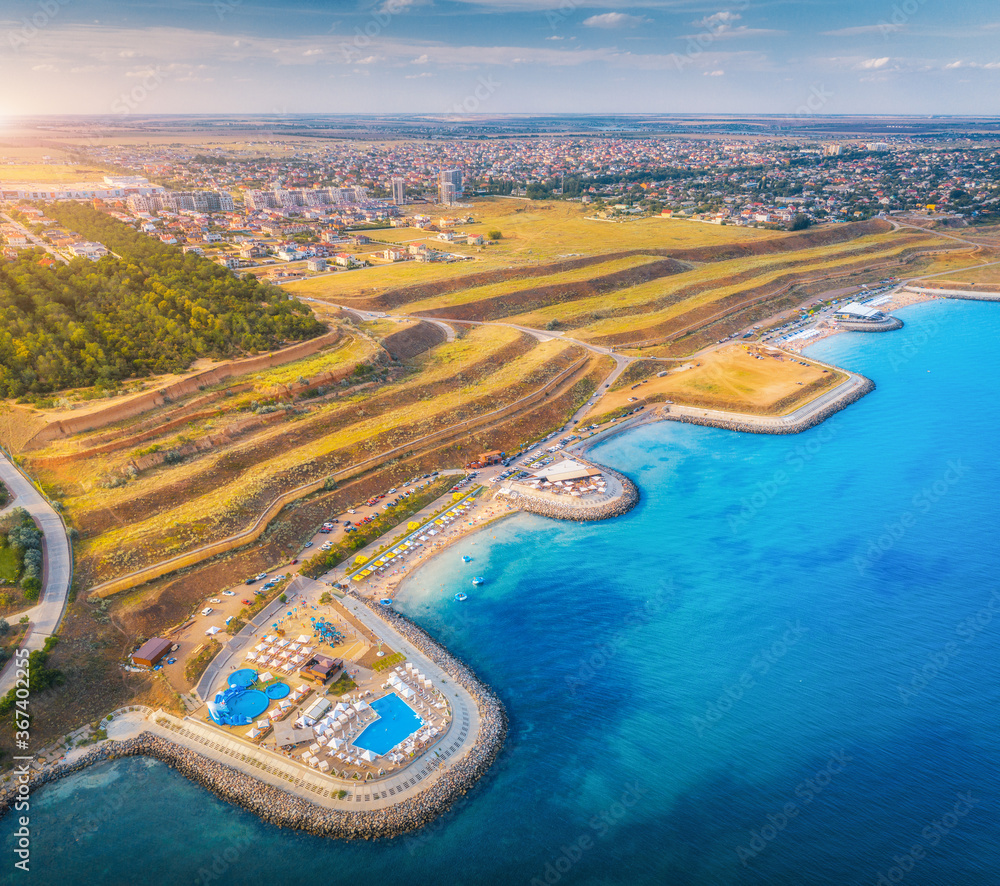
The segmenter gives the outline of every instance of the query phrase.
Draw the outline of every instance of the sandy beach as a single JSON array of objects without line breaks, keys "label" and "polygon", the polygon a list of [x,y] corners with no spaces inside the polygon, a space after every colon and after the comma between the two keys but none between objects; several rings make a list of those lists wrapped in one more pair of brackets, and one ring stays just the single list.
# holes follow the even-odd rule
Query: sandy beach
[{"label": "sandy beach", "polygon": [[418,552],[402,566],[376,580],[370,580],[356,589],[359,594],[375,599],[387,597],[394,598],[401,583],[419,566],[423,565],[460,540],[479,532],[520,511],[508,504],[491,497],[491,493],[487,492],[477,501],[471,513],[466,515],[460,525],[451,526],[441,534],[442,538],[420,548]]}]

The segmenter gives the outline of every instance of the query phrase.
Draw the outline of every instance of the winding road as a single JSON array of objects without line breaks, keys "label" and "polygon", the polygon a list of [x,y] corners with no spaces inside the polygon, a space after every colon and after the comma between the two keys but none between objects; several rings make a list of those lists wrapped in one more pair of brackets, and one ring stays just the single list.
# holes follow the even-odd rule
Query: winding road
[{"label": "winding road", "polygon": [[[40,602],[34,607],[9,617],[7,621],[15,623],[26,615],[30,622],[28,633],[20,646],[31,651],[41,649],[46,639],[55,633],[61,621],[65,609],[72,577],[72,553],[65,526],[57,511],[17,467],[8,458],[5,453],[0,453],[0,478],[14,499],[0,513],[6,513],[16,507],[22,507],[33,517],[44,534],[43,549],[43,567],[44,585]],[[0,676],[0,695],[5,694],[14,684],[16,669],[11,658]]]}]

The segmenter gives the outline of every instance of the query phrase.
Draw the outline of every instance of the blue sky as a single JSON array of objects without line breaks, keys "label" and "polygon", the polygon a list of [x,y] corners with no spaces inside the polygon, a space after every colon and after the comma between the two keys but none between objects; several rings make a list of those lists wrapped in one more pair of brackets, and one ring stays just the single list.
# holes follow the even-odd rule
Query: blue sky
[{"label": "blue sky", "polygon": [[831,0],[715,3],[607,0],[394,0],[320,2],[313,0],[118,0],[4,0],[0,16],[0,115],[59,113],[129,114],[176,113],[567,113],[1000,114],[1000,5],[994,0]]}]

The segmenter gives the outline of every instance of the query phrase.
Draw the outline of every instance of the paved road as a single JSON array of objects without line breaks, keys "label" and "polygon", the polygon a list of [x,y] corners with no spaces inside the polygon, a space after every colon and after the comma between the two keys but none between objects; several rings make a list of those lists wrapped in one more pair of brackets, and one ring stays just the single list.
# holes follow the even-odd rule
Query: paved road
[{"label": "paved road", "polygon": [[44,250],[63,264],[68,264],[69,260],[64,256],[31,232],[21,224],[5,213],[0,213],[0,216],[25,235],[31,244],[36,247]]},{"label": "paved road", "polygon": [[[26,614],[31,622],[28,637],[21,645],[31,651],[41,649],[46,639],[55,633],[61,620],[67,600],[72,573],[72,555],[64,524],[58,514],[34,486],[4,455],[0,452],[0,478],[15,498],[5,512],[14,507],[23,507],[32,515],[44,533],[44,571],[45,583],[40,603],[33,608],[9,617],[7,621],[16,622]],[[15,670],[12,659],[0,677],[0,695],[4,694],[13,686]]]},{"label": "paved road", "polygon": [[[615,362],[615,367],[599,386],[594,396],[577,411],[564,427],[569,428],[578,422],[592,407],[601,394],[612,386],[627,366],[637,358],[616,353],[614,349],[593,344],[569,337],[562,333],[555,331],[543,330],[510,323],[468,320],[441,320],[417,316],[401,315],[393,315],[383,312],[370,312],[351,307],[336,305],[338,307],[357,316],[363,321],[379,319],[393,319],[398,320],[417,319],[432,323],[446,330],[449,342],[455,340],[453,325],[483,326],[482,325],[509,327],[525,333],[542,342],[559,339],[580,347],[593,353],[612,357]],[[664,358],[666,362],[677,362],[671,358]]]}]

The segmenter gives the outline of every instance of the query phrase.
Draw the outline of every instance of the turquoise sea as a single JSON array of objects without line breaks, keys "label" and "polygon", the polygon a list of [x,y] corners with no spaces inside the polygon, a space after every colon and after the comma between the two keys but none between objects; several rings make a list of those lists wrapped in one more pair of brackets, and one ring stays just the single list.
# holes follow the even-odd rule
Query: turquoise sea
[{"label": "turquoise sea", "polygon": [[[870,375],[879,389],[820,427],[797,436],[765,437],[661,422],[611,440],[592,454],[636,479],[644,497],[633,513],[610,523],[575,525],[520,515],[451,549],[414,576],[399,606],[464,658],[499,691],[511,716],[510,740],[495,768],[457,808],[420,834],[380,843],[344,844],[275,829],[217,800],[158,763],[139,760],[109,764],[45,789],[32,800],[32,882],[40,884],[223,883],[529,884],[656,884],[796,886],[893,883],[927,886],[985,886],[1000,883],[1000,729],[1000,545],[997,541],[1000,305],[950,301],[902,310],[907,328],[887,335],[844,335],[817,344],[811,354]],[[12,860],[13,820],[0,822],[4,883]]]}]

